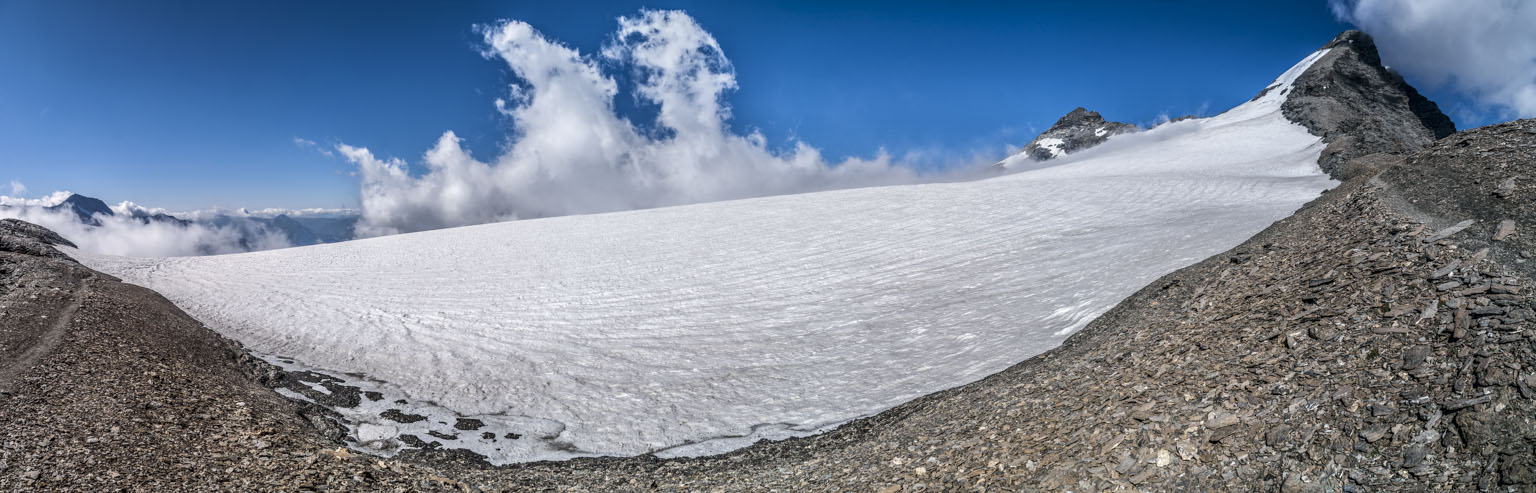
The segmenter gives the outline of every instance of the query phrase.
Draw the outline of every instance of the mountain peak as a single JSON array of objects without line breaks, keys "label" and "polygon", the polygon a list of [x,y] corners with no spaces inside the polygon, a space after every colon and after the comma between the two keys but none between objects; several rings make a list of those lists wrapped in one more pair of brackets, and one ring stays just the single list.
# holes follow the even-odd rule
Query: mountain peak
[{"label": "mountain peak", "polygon": [[1083,107],[1078,107],[1073,110],[1062,117],[1052,126],[1050,130],[1103,124],[1107,123],[1098,112],[1088,110]]},{"label": "mountain peak", "polygon": [[112,209],[103,201],[99,199],[78,194],[72,194],[60,204],[69,204],[77,209],[103,215],[114,215]]},{"label": "mountain peak", "polygon": [[95,215],[112,216],[116,215],[107,204],[99,199],[78,194],[72,194],[59,204],[46,208],[50,210],[66,210],[75,214],[83,224],[100,225],[99,220],[95,219]]},{"label": "mountain peak", "polygon": [[1327,52],[1295,80],[1281,109],[1287,119],[1302,125],[1329,144],[1318,161],[1324,171],[1335,174],[1344,163],[1353,158],[1379,152],[1402,154],[1417,151],[1456,131],[1455,125],[1434,102],[1424,97],[1398,74],[1383,66],[1373,38],[1363,32],[1352,30],[1341,33],[1323,47]]},{"label": "mountain peak", "polygon": [[1347,48],[1354,50],[1364,63],[1375,66],[1381,66],[1380,58],[1372,37],[1359,30],[1348,30],[1341,33],[1323,47],[1324,49]]},{"label": "mountain peak", "polygon": [[[1088,110],[1083,107],[1077,107],[1059,119],[1046,131],[1042,133],[1025,146],[1021,153],[1031,159],[1037,161],[1044,161],[1092,147],[1106,141],[1110,136],[1137,131],[1136,125],[1107,121],[1097,112]],[[1014,157],[995,165],[1001,167]]]}]

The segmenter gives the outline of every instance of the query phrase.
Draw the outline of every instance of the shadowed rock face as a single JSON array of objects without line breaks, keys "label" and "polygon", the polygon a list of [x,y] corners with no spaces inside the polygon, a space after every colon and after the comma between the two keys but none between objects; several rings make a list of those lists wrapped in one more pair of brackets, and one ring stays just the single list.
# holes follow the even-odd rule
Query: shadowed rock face
[{"label": "shadowed rock face", "polygon": [[1102,143],[1111,136],[1124,133],[1135,132],[1138,128],[1134,125],[1118,122],[1106,121],[1099,113],[1078,107],[1061,118],[1049,129],[1038,136],[1023,148],[1023,152],[1035,161],[1044,161],[1092,147]]},{"label": "shadowed rock face", "polygon": [[1324,46],[1331,51],[1315,63],[1295,81],[1281,110],[1289,120],[1302,125],[1329,144],[1320,157],[1319,164],[1324,171],[1335,174],[1343,164],[1353,158],[1374,153],[1407,154],[1424,148],[1456,131],[1454,124],[1434,103],[1421,95],[1397,74],[1382,66],[1373,39],[1360,31],[1346,31]]}]

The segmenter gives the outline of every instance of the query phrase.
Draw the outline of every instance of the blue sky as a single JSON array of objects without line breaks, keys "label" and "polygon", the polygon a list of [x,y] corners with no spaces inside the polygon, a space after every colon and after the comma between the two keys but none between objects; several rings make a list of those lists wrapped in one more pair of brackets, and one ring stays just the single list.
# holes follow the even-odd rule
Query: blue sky
[{"label": "blue sky", "polygon": [[[446,130],[453,130],[477,159],[492,160],[508,142],[511,122],[492,105],[513,79],[505,63],[484,57],[482,36],[473,26],[507,18],[525,21],[552,39],[589,54],[597,53],[617,27],[615,19],[647,8],[684,10],[715,37],[734,68],[739,88],[727,95],[737,132],[760,130],[771,148],[788,148],[793,137],[821,149],[829,158],[872,155],[879,149],[934,167],[1020,145],[1080,104],[1121,122],[1148,123],[1163,115],[1217,112],[1250,98],[1271,79],[1345,28],[1322,2],[1296,2],[1280,7],[1245,2],[1017,2],[1002,6],[983,3],[801,2],[594,2],[578,8],[556,2],[439,2],[401,5],[366,2],[12,2],[0,2],[0,185],[17,179],[35,196],[59,189],[171,209],[358,206],[359,194],[352,163],[294,143],[298,137],[329,147],[342,142],[413,162]],[[615,100],[626,114],[645,117],[623,91]]]}]

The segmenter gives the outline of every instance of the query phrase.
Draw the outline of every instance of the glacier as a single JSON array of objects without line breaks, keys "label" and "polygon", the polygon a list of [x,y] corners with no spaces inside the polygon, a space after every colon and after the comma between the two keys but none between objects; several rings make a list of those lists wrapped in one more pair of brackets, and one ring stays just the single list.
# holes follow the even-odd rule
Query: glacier
[{"label": "glacier", "polygon": [[[757,440],[815,433],[939,390],[966,384],[1057,346],[1070,334],[1154,279],[1236,245],[1335,185],[1315,164],[1323,143],[1279,112],[1291,82],[1325,52],[1320,50],[1287,71],[1262,96],[1214,117],[1179,121],[1128,135],[1036,167],[977,181],[864,188],[470,226],[287,249],[207,257],[133,258],[69,251],[83,264],[161,293],[198,320],[256,351],[327,371],[357,375],[458,415],[483,417],[540,439],[516,441],[487,457],[496,464],[591,455],[692,455],[722,452]],[[353,426],[375,439],[392,431],[383,421]]]}]

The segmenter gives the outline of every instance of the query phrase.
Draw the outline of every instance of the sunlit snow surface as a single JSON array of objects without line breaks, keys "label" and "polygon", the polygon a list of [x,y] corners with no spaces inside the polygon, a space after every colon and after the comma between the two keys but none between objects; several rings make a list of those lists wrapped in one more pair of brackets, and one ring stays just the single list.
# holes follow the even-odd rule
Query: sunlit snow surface
[{"label": "sunlit snow surface", "polygon": [[1162,275],[1234,246],[1334,184],[1316,166],[1320,140],[1280,116],[1279,106],[1290,83],[1321,51],[1289,70],[1264,97],[1216,117],[1168,124],[1053,161],[1052,166],[974,182],[858,189],[637,211],[490,224],[334,244],[226,256],[149,259],[74,254],[89,266],[159,291],[205,324],[258,350],[333,371],[358,373],[463,415],[490,415],[560,428],[557,447],[535,440],[490,458],[499,463],[595,454],[708,453],[745,445],[757,437],[802,434],[886,409],[919,396],[976,380],[1052,347],[1123,298]]}]

